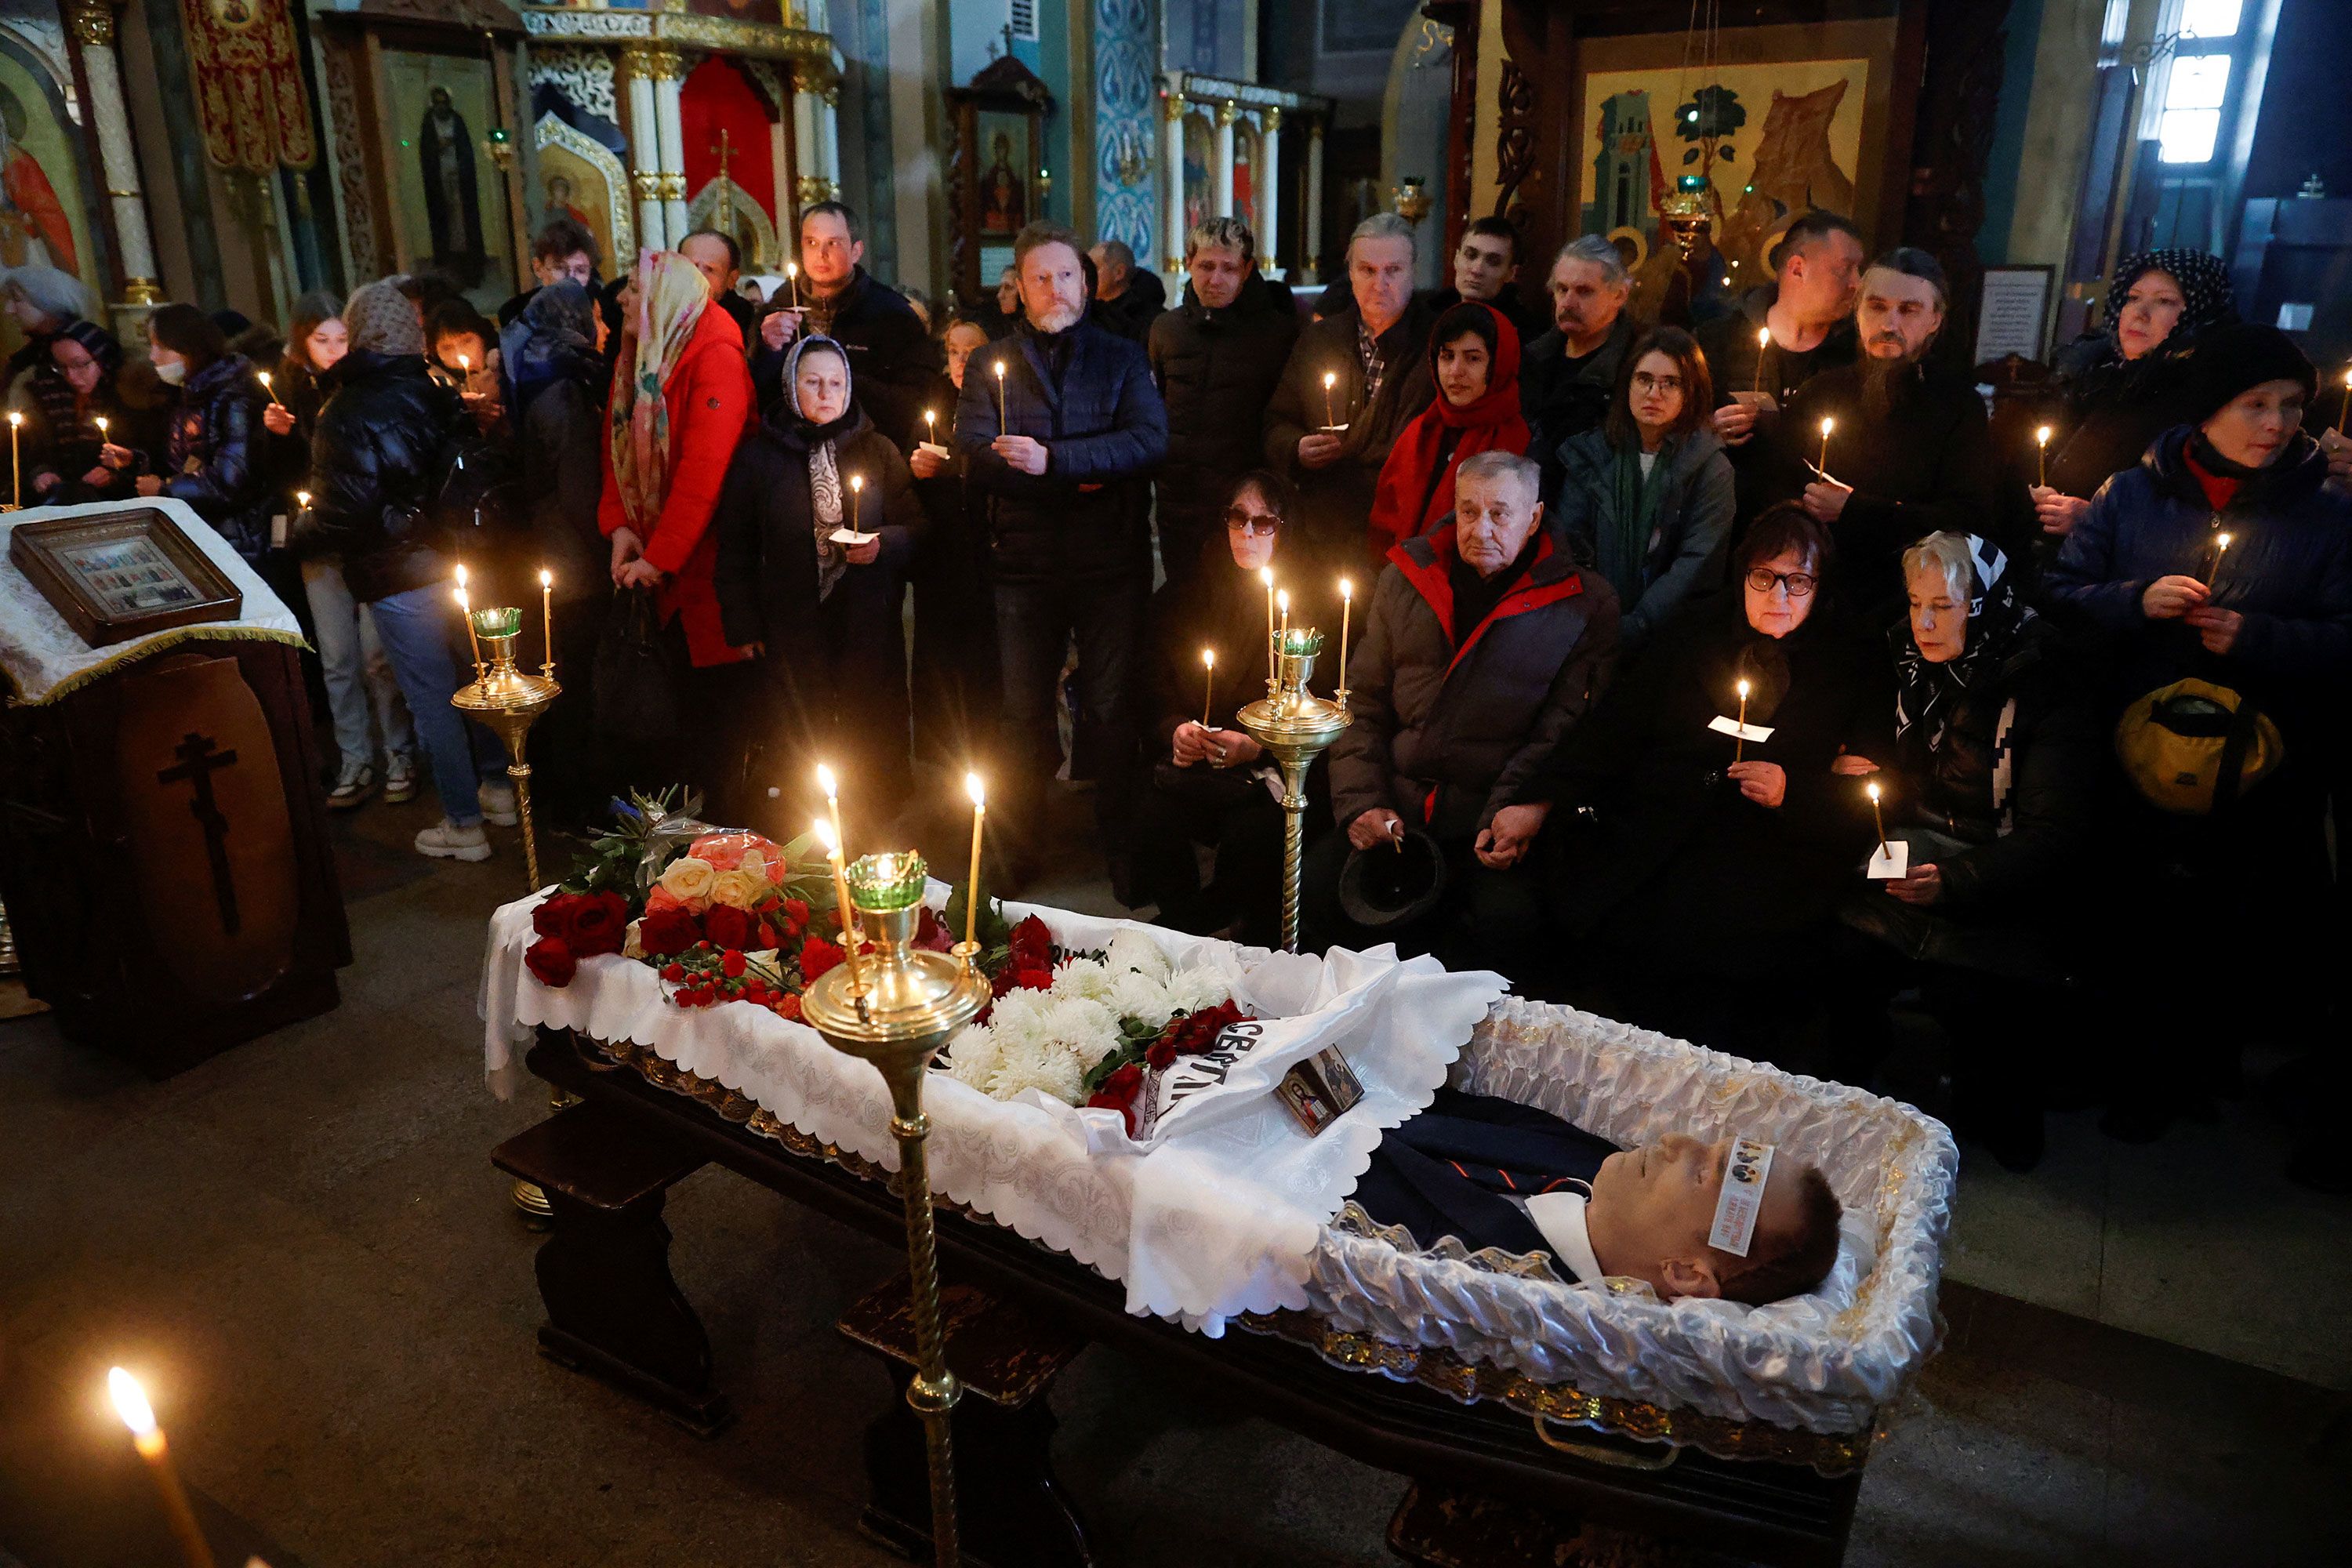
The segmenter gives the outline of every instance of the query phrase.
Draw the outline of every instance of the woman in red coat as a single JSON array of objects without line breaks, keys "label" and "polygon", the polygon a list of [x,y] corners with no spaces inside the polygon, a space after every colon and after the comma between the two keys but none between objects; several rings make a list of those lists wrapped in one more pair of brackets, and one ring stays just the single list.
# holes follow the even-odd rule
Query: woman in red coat
[{"label": "woman in red coat", "polygon": [[708,285],[693,264],[674,252],[646,253],[622,298],[624,335],[608,408],[599,527],[612,542],[611,574],[618,589],[651,593],[685,675],[679,683],[681,746],[666,749],[665,777],[632,778],[634,784],[688,783],[703,791],[709,812],[740,811],[740,717],[750,711],[744,652],[726,643],[713,582],[718,541],[709,522],[736,447],[757,412],[740,330],[723,310],[711,310]]}]

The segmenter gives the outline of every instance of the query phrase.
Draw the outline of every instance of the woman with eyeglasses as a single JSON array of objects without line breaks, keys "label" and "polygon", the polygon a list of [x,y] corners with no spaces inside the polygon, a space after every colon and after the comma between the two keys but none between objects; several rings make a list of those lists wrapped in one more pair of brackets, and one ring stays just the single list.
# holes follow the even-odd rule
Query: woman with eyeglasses
[{"label": "woman with eyeglasses", "polygon": [[[1138,900],[1158,904],[1160,924],[1204,935],[1239,923],[1241,941],[1266,946],[1276,942],[1283,820],[1276,799],[1261,775],[1272,761],[1235,721],[1238,708],[1264,697],[1268,657],[1263,569],[1283,575],[1297,564],[1278,556],[1294,492],[1285,480],[1259,469],[1236,479],[1227,495],[1221,535],[1203,542],[1196,569],[1159,602],[1151,784],[1139,812],[1132,861]],[[1196,845],[1215,849],[1214,875],[1204,888],[1199,877]],[[1328,812],[1309,812],[1309,822],[1328,821]]]},{"label": "woman with eyeglasses", "polygon": [[[1824,606],[1834,552],[1828,530],[1790,501],[1763,510],[1734,549],[1732,592],[1697,603],[1563,740],[1528,797],[1548,800],[1559,851],[1551,885],[1569,993],[1611,1016],[1742,1055],[1785,1055],[1796,1026],[1816,1011],[1811,989],[1822,967],[1808,958],[1829,930],[1837,901],[1874,844],[1870,806],[1858,781],[1833,776],[1831,764],[1843,752],[1888,756],[1893,678],[1885,657],[1857,637]],[[1745,713],[1744,735],[1728,732]]]},{"label": "woman with eyeglasses", "polygon": [[1626,355],[1604,424],[1559,443],[1556,460],[1564,475],[1553,515],[1556,527],[1616,590],[1623,611],[1620,630],[1621,651],[1628,657],[1639,650],[1657,626],[1717,574],[1735,512],[1734,471],[1711,422],[1714,391],[1707,363],[1691,333],[1665,325],[1646,332]]}]

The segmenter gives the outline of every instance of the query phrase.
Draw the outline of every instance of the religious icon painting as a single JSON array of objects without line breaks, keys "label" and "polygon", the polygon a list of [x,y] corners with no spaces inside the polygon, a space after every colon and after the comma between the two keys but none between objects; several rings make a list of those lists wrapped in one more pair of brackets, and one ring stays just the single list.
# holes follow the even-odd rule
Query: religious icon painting
[{"label": "religious icon painting", "polygon": [[489,130],[506,122],[493,100],[495,88],[489,61],[478,58],[388,48],[383,52],[387,130],[394,140],[393,210],[404,268],[435,268],[457,280],[467,299],[487,311],[513,291],[517,277],[508,217],[505,180],[482,149]]},{"label": "religious icon painting", "polygon": [[[94,184],[78,128],[68,119],[56,78],[28,53],[0,48],[0,268],[50,267],[76,279],[94,302],[108,281],[88,228],[86,192]],[[11,321],[0,324],[0,351],[13,350],[23,341],[18,328]]]},{"label": "religious icon painting", "polygon": [[1012,237],[1027,223],[1031,209],[1028,159],[1031,127],[1027,116],[983,111],[978,116],[981,170],[979,184],[982,235],[992,237]]},{"label": "religious icon painting", "polygon": [[241,591],[169,516],[156,508],[142,507],[110,512],[19,523],[11,531],[8,558],[89,647],[101,647],[190,624],[236,618],[242,607]]}]

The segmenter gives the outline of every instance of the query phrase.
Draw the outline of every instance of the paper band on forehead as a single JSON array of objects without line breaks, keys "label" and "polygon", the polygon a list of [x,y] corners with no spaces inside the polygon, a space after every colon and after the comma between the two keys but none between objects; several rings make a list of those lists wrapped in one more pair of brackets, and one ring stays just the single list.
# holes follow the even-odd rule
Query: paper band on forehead
[{"label": "paper band on forehead", "polygon": [[1721,1189],[1709,1237],[1710,1247],[1743,1258],[1748,1256],[1773,1159],[1775,1147],[1743,1136],[1735,1136],[1727,1160]]}]

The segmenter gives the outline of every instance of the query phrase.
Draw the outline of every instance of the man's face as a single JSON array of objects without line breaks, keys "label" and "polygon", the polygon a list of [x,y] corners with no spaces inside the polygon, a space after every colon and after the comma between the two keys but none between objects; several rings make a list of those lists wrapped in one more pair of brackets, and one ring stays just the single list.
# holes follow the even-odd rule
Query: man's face
[{"label": "man's face", "polygon": [[1234,304],[1254,268],[1254,261],[1245,259],[1235,247],[1205,245],[1197,247],[1186,267],[1195,296],[1208,309],[1224,309]]},{"label": "man's face", "polygon": [[1370,322],[1378,323],[1381,330],[1402,316],[1411,300],[1413,247],[1408,238],[1389,237],[1360,238],[1350,243],[1348,263],[1353,295],[1360,314]]},{"label": "man's face", "polygon": [[[1730,1152],[1729,1138],[1711,1142],[1672,1133],[1654,1143],[1609,1155],[1595,1173],[1586,1222],[1596,1254],[1609,1272],[1644,1279],[1664,1298],[1718,1295],[1723,1275],[1748,1261],[1712,1247],[1708,1241]],[[1762,1255],[1769,1237],[1788,1237],[1801,1231],[1801,1202],[1797,1181],[1768,1178],[1751,1241],[1748,1260]]]},{"label": "man's face", "polygon": [[714,298],[731,292],[736,285],[739,269],[731,264],[729,248],[723,239],[714,234],[692,237],[681,244],[680,254],[692,262],[702,275]]},{"label": "man's face", "polygon": [[1555,325],[1571,343],[1596,338],[1612,329],[1628,297],[1629,289],[1625,284],[1612,284],[1600,263],[1570,256],[1556,262],[1549,280]]},{"label": "man's face", "polygon": [[1780,285],[1781,298],[1808,321],[1831,322],[1852,311],[1865,258],[1857,238],[1839,229],[1799,246],[1785,261]]},{"label": "man's face", "polygon": [[1484,578],[1493,576],[1515,562],[1532,536],[1543,511],[1533,482],[1507,476],[1483,476],[1456,482],[1455,545],[1459,556]]},{"label": "man's face", "polygon": [[1935,286],[1927,280],[1886,268],[1871,268],[1863,277],[1856,324],[1865,352],[1873,360],[1915,363],[1925,355],[1943,323],[1945,311]]},{"label": "man's face", "polygon": [[1022,300],[1018,269],[1007,267],[1001,276],[997,289],[997,303],[1001,312],[1008,316],[1019,308]]},{"label": "man's face", "polygon": [[594,270],[594,259],[587,251],[575,251],[560,258],[533,257],[531,264],[534,276],[541,287],[567,279],[587,287],[592,285]]},{"label": "man's face", "polygon": [[1517,277],[1517,266],[1513,259],[1510,241],[1495,236],[1465,234],[1454,255],[1454,279],[1456,291],[1463,300],[1492,301]]},{"label": "man's face", "polygon": [[1084,269],[1078,254],[1066,243],[1053,242],[1032,248],[1018,265],[1021,299],[1027,320],[1040,331],[1051,333],[1066,330],[1080,319],[1086,301]]},{"label": "man's face", "polygon": [[1110,256],[1106,246],[1097,245],[1088,253],[1096,268],[1097,280],[1096,299],[1107,300],[1115,299],[1124,292],[1129,274],[1128,267]]},{"label": "man's face", "polygon": [[863,243],[852,237],[847,224],[838,213],[812,213],[802,224],[800,263],[811,284],[827,292],[846,282],[864,254]]}]

